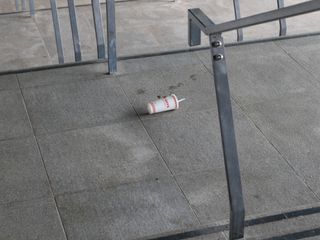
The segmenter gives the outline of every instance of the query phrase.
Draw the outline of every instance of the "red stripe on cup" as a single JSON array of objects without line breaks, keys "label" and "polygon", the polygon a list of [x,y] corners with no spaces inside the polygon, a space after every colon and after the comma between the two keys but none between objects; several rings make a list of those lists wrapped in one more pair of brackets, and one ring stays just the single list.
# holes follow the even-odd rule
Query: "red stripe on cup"
[{"label": "red stripe on cup", "polygon": [[163,97],[162,99],[164,103],[164,104],[166,107],[167,108],[171,107],[170,106],[170,105],[166,97]]},{"label": "red stripe on cup", "polygon": [[154,103],[155,102],[151,102],[151,105],[154,113],[156,113],[156,107]]},{"label": "red stripe on cup", "polygon": [[175,95],[172,95],[172,98],[174,99],[175,105],[176,110],[178,107],[178,103]]}]

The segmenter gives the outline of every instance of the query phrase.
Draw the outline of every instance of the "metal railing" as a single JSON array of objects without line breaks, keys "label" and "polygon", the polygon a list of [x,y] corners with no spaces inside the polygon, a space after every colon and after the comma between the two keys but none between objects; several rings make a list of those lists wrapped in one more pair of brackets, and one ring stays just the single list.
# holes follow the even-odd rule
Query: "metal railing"
[{"label": "metal railing", "polygon": [[[106,24],[107,34],[107,52],[108,70],[110,74],[116,73],[117,69],[116,35],[115,14],[115,0],[106,0],[106,12],[107,20]],[[106,59],[106,51],[102,13],[100,0],[91,0],[92,9],[94,22],[94,27],[96,39],[97,51],[97,59]],[[81,48],[80,39],[78,28],[77,14],[76,9],[75,0],[67,0],[67,6],[69,13],[71,30],[74,52],[75,62],[81,62],[82,60]],[[58,11],[57,0],[50,0],[51,11],[52,15],[52,19],[55,37],[58,60],[59,64],[65,63],[65,60],[61,35],[59,15]],[[15,0],[16,11],[27,11],[27,0]],[[33,16],[35,15],[35,5],[34,0],[29,0],[29,5],[30,15]]]},{"label": "metal railing", "polygon": [[[279,19],[279,36],[285,36],[287,32],[287,28],[286,19]],[[233,0],[234,12],[235,16],[235,20],[237,20],[241,18],[240,4],[240,0]],[[238,42],[243,41],[244,37],[242,28],[238,28],[237,31],[237,40]],[[284,0],[277,0],[277,8],[279,9],[284,7]]]},{"label": "metal railing", "polygon": [[[115,0],[107,0],[106,2],[107,24],[106,22],[107,30],[107,55],[109,72],[114,74],[117,70],[116,36],[115,25]],[[103,32],[103,22],[101,14],[101,7],[100,0],[91,0],[93,15],[97,47],[97,59],[106,59],[105,40]],[[82,61],[81,47],[77,20],[75,0],[67,0],[67,7],[69,11],[71,30],[74,50],[75,62],[79,62]],[[63,43],[61,39],[61,35],[58,10],[57,0],[48,0],[50,1],[52,16],[58,59],[59,64],[63,64],[65,57],[63,51]],[[15,0],[16,11],[27,11],[27,2],[29,5],[30,15],[34,16],[36,12],[35,5],[35,0]],[[279,18],[279,36],[285,36],[287,32],[286,18]],[[241,19],[240,0],[233,0],[235,20]],[[243,28],[237,28],[237,41],[239,42],[244,40]],[[276,0],[278,9],[283,8],[285,0]]]},{"label": "metal railing", "polygon": [[[228,31],[241,29],[247,27],[277,20],[280,20],[280,35],[286,34],[286,29],[285,18],[291,17],[320,10],[320,0],[314,0],[287,7],[283,7],[281,0],[279,5],[279,9],[243,18],[239,18],[233,21],[217,24],[210,19],[199,9],[188,9],[188,26],[189,32],[188,36],[189,45],[193,46],[201,44],[201,31],[208,35],[211,53],[217,102],[224,159],[228,187],[230,210],[230,216],[229,239],[239,239],[244,237],[244,223],[245,213],[243,197],[239,164],[237,150],[232,112],[230,93],[227,70],[224,42],[222,37],[222,33]],[[238,39],[241,39],[241,32],[238,31]]]},{"label": "metal railing", "polygon": [[[107,29],[107,41],[108,69],[109,73],[114,74],[117,70],[117,64],[116,41],[115,11],[115,0],[107,0],[106,3]],[[97,48],[97,55],[98,59],[106,59],[105,45],[105,41],[103,27],[103,23],[101,11],[101,7],[100,0],[91,0],[93,14]],[[74,0],[67,0],[70,19],[70,23],[73,42],[75,61],[78,62],[82,61],[80,38],[79,36],[77,19],[76,8]],[[53,23],[55,35],[58,58],[60,64],[64,63],[64,59],[63,46],[61,38],[60,26],[58,14],[57,4],[56,0],[50,0],[52,16]]]},{"label": "metal railing", "polygon": [[[15,0],[15,3],[16,11],[26,11],[27,9],[27,4],[26,0]],[[33,16],[35,15],[35,4],[34,0],[28,0],[29,2],[29,7],[30,15]],[[21,5],[21,10],[20,8]]]}]

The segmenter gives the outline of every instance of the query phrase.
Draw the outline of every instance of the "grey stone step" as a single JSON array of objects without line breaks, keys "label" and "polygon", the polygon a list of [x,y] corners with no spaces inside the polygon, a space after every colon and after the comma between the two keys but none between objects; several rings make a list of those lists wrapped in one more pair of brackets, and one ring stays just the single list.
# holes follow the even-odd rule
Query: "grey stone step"
[{"label": "grey stone step", "polygon": [[[129,1],[116,4],[117,42],[119,56],[136,55],[188,48],[187,41],[187,9],[197,7],[201,8],[217,23],[234,19],[232,1],[223,1],[213,2],[209,0],[201,1],[192,0],[186,1],[179,0],[175,1],[159,0],[155,1]],[[50,11],[38,11],[33,21],[27,14],[5,15],[0,15],[0,29],[2,33],[0,37],[1,46],[0,71],[47,65],[57,63],[57,55]],[[77,7],[80,39],[82,50],[83,60],[91,60],[97,58],[95,35],[93,25],[92,11],[90,6]],[[313,23],[318,21],[320,13],[313,13],[288,19],[288,34],[298,34],[302,33],[320,31],[319,26]],[[72,40],[70,29],[69,18],[67,9],[60,9],[59,14],[61,21],[61,30],[66,62],[74,62]],[[277,36],[279,31],[278,21],[244,29],[244,40],[258,39]],[[257,2],[253,0],[247,0],[242,2],[242,17],[277,8],[276,1],[270,1],[266,0]],[[233,42],[237,39],[235,31],[223,34],[227,42]],[[48,1],[38,0],[35,5],[47,7]],[[292,0],[286,0],[286,6],[302,1]],[[207,40],[204,38],[202,47],[207,45]],[[65,6],[66,1],[60,1],[61,6]],[[82,0],[80,4],[89,2],[87,0]],[[105,11],[102,11],[104,20],[105,22]],[[0,7],[8,6],[1,3]]]}]

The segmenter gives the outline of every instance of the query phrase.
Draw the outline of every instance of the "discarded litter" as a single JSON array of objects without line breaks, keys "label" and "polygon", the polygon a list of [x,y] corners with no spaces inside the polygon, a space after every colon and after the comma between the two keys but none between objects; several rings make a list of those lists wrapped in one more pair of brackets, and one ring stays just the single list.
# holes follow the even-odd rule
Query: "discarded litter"
[{"label": "discarded litter", "polygon": [[185,100],[185,98],[183,98],[179,100],[175,94],[171,94],[171,95],[162,97],[158,96],[158,99],[154,101],[148,103],[147,107],[149,115],[150,114],[158,113],[163,112],[178,109],[179,107],[179,103]]}]

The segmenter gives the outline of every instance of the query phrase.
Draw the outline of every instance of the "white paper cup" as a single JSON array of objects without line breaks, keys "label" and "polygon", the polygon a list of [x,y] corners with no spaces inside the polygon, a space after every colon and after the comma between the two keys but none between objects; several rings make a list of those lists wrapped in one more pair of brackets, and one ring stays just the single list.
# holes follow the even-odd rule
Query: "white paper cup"
[{"label": "white paper cup", "polygon": [[148,103],[147,107],[149,115],[150,114],[151,114],[168,111],[178,109],[179,107],[179,102],[184,100],[185,99],[178,100],[178,99],[175,94],[171,94],[170,96],[162,97],[154,101]]}]

